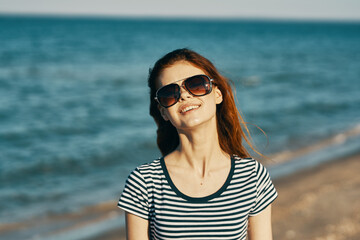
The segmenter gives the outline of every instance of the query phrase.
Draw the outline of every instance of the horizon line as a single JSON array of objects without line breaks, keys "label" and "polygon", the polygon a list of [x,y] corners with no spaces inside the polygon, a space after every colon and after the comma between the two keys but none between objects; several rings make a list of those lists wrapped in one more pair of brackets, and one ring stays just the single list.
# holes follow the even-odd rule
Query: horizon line
[{"label": "horizon line", "polygon": [[144,20],[184,20],[209,21],[213,20],[224,21],[276,21],[283,22],[287,21],[292,22],[311,22],[338,23],[336,22],[345,23],[360,23],[360,19],[354,18],[355,19],[347,18],[327,18],[293,17],[257,16],[197,16],[179,15],[175,16],[159,15],[136,15],[104,14],[86,13],[88,14],[80,13],[46,13],[42,12],[34,13],[7,12],[0,12],[0,17],[4,16],[15,17],[29,17],[40,18],[44,17],[49,18],[77,18],[82,19],[82,18],[105,19],[121,19]]}]

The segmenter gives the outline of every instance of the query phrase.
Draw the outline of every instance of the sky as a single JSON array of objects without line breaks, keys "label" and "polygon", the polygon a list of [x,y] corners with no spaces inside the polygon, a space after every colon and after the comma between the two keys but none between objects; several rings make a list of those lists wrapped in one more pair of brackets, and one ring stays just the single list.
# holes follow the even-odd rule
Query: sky
[{"label": "sky", "polygon": [[341,20],[360,20],[360,0],[180,0],[91,0],[0,0],[0,14],[31,14],[62,15],[85,15],[108,16],[131,17],[174,17],[197,18],[266,18],[289,19]]}]

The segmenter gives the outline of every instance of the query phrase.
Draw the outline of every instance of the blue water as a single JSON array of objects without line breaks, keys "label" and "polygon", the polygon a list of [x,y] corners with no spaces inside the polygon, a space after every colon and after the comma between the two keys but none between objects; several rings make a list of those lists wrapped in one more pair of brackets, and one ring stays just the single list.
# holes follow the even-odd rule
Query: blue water
[{"label": "blue water", "polygon": [[25,220],[37,216],[72,211],[79,208],[104,201],[117,199],[129,172],[136,166],[160,156],[155,140],[155,125],[148,113],[148,90],[146,84],[148,70],[160,56],[176,48],[189,47],[210,58],[222,73],[232,79],[236,88],[238,105],[248,122],[258,125],[268,134],[269,146],[265,149],[266,139],[255,127],[249,126],[260,151],[269,154],[289,149],[296,149],[307,146],[357,126],[360,122],[360,23],[287,22],[199,20],[109,19],[22,17],[0,16],[0,223]]}]

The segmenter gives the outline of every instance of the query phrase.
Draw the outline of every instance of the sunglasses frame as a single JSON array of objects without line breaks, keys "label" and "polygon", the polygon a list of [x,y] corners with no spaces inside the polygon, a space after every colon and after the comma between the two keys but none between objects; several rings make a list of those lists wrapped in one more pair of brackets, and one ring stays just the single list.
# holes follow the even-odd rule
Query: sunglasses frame
[{"label": "sunglasses frame", "polygon": [[[168,108],[176,104],[179,100],[181,96],[181,92],[180,95],[180,97],[176,99],[176,101],[172,104],[168,106],[165,106],[161,104],[157,96],[159,91],[165,87],[174,84],[178,86],[179,86],[179,91],[181,91],[181,88],[184,88],[187,92],[193,96],[199,97],[200,96],[204,96],[211,93],[212,91],[213,84],[214,80],[208,76],[204,74],[199,74],[197,75],[196,75],[182,79],[176,81],[161,87],[157,90],[154,98],[162,107],[167,108]],[[196,95],[194,94],[186,87],[185,82],[189,79],[198,76],[204,76],[209,80],[210,88],[208,92],[202,95]],[[177,82],[181,82],[179,81],[184,81],[180,84],[176,84]]]}]

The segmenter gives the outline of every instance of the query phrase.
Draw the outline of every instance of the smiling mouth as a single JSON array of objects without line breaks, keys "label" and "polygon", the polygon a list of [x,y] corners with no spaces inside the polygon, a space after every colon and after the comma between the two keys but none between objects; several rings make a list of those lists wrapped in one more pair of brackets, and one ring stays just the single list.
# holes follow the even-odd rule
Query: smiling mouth
[{"label": "smiling mouth", "polygon": [[185,113],[192,110],[196,109],[200,107],[200,105],[192,105],[187,107],[186,107],[179,112],[184,113]]}]

